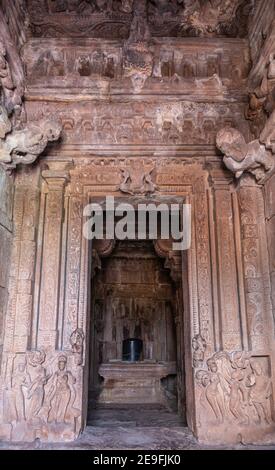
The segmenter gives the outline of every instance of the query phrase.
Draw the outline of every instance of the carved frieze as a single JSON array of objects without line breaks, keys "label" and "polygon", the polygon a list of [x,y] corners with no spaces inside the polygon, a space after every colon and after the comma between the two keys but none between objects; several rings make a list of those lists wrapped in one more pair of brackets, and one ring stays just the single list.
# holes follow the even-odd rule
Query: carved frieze
[{"label": "carved frieze", "polygon": [[[109,38],[119,37],[128,38],[133,11],[138,7],[133,0],[53,0],[46,2],[39,0],[29,0],[28,5],[30,17],[30,25],[33,36],[59,37],[61,35],[99,37]],[[247,20],[253,3],[240,0],[232,0],[224,2],[217,0],[196,1],[170,0],[146,0],[146,7],[148,14],[148,20],[151,32],[155,36],[204,36],[208,37],[219,36],[227,36],[232,37],[245,36],[247,29]]]},{"label": "carved frieze", "polygon": [[[175,39],[167,43],[163,40],[157,40],[153,39],[135,43],[131,37],[126,43],[105,41],[99,41],[88,39],[84,41],[79,39],[73,44],[69,44],[65,39],[55,40],[48,40],[46,45],[35,39],[30,40],[23,49],[23,56],[28,82],[28,94],[41,93],[41,88],[48,94],[65,93],[66,95],[85,94],[89,91],[102,97],[112,94],[142,93],[171,94],[171,85],[174,94],[211,96],[226,99],[226,92],[236,96],[236,87],[240,96],[246,94],[245,81],[248,74],[250,64],[247,43],[243,40],[239,40],[235,43],[215,40],[208,44],[199,39],[195,42],[188,39],[179,41]],[[135,76],[145,79],[139,88]]]},{"label": "carved frieze", "polygon": [[[136,145],[148,146],[153,148],[157,145],[168,147],[174,147],[180,145],[214,145],[217,131],[225,126],[239,126],[244,135],[248,137],[248,124],[243,115],[243,108],[238,104],[225,105],[225,104],[216,105],[205,103],[193,103],[189,101],[180,101],[176,103],[154,103],[147,101],[143,102],[126,103],[122,106],[114,102],[107,103],[93,102],[79,102],[76,109],[75,103],[58,104],[46,103],[44,107],[37,106],[37,102],[27,102],[28,117],[33,120],[39,120],[42,114],[50,116],[57,112],[62,123],[62,151],[72,145],[75,151],[78,147],[90,150],[102,151],[103,149]],[[55,155],[60,151],[56,145],[54,149]]]}]

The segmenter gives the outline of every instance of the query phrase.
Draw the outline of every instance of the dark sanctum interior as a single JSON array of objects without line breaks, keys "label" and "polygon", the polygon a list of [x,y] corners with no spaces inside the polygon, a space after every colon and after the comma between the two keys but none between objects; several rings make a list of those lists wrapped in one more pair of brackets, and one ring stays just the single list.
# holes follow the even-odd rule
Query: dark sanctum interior
[{"label": "dark sanctum interior", "polygon": [[[94,272],[92,287],[92,298],[90,334],[90,363],[88,424],[99,423],[100,416],[106,420],[106,412],[110,420],[117,421],[117,414],[115,410],[122,410],[128,421],[142,422],[141,413],[144,412],[145,417],[148,409],[158,409],[158,413],[179,413],[184,421],[184,411],[179,408],[178,399],[179,390],[177,378],[178,367],[177,360],[177,323],[178,309],[176,291],[176,286],[165,263],[157,254],[152,241],[117,241],[111,254],[101,260]],[[138,358],[123,358],[123,341],[129,339],[142,339],[142,349]],[[137,419],[137,409],[140,414]],[[98,412],[104,408],[105,412]]]}]

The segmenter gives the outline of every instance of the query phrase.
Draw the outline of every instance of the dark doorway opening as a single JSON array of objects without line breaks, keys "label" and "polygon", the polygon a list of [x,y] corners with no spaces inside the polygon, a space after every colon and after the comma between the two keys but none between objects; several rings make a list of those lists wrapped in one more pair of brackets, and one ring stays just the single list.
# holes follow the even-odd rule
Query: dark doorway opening
[{"label": "dark doorway opening", "polygon": [[[120,425],[153,426],[185,424],[184,365],[181,325],[183,303],[179,301],[181,289],[172,279],[164,259],[157,256],[153,241],[117,241],[110,255],[94,261],[98,269],[93,269],[90,335],[90,360],[88,425],[97,425],[116,426]],[[123,340],[134,337],[143,340],[142,354],[139,361],[130,363],[122,360]]]}]

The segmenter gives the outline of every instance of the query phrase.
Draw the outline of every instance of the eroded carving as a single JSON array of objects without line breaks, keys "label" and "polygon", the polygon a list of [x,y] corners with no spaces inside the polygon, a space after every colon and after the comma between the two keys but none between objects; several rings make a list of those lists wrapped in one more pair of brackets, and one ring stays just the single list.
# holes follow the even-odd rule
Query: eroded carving
[{"label": "eroded carving", "polygon": [[198,334],[193,337],[192,341],[193,357],[193,368],[197,368],[203,365],[205,351],[207,346],[205,341],[200,334]]},{"label": "eroded carving", "polygon": [[274,110],[275,106],[275,64],[274,53],[270,53],[269,60],[264,70],[260,85],[250,92],[249,97],[249,103],[246,109],[245,114],[246,118],[251,121],[251,129],[254,135],[258,138],[268,118]]},{"label": "eroded carving", "polygon": [[[55,373],[52,379],[51,388],[49,392],[49,398],[50,408],[48,420],[49,423],[53,422],[56,423],[63,423],[70,422],[71,417],[70,416],[74,410],[72,406],[75,400],[75,394],[74,385],[77,381],[70,371],[67,370],[67,358],[65,354],[61,354],[58,359],[58,369]],[[78,409],[76,414],[79,414]]]},{"label": "eroded carving", "polygon": [[29,387],[31,382],[30,377],[26,369],[26,361],[25,356],[15,358],[14,367],[11,383],[10,402],[10,422],[14,422],[19,423],[26,420],[26,401],[25,390]]},{"label": "eroded carving", "polygon": [[12,130],[8,114],[5,108],[1,105],[0,110],[0,134],[1,138],[0,145],[0,164],[6,169],[10,170],[15,168],[19,164],[32,164],[45,149],[48,143],[58,140],[60,136],[62,127],[60,122],[49,119],[43,119],[35,123],[30,123],[22,130]]},{"label": "eroded carving", "polygon": [[119,190],[124,193],[131,194],[131,195],[138,194],[151,194],[155,192],[158,186],[152,181],[152,174],[155,168],[153,168],[146,172],[142,173],[139,170],[139,168],[133,168],[130,172],[126,167],[121,170],[123,180],[119,186]]},{"label": "eroded carving", "polygon": [[15,88],[11,74],[10,68],[6,57],[6,49],[3,42],[0,37],[0,81],[4,96],[4,103],[7,107],[9,113],[11,112],[13,107],[12,104],[12,98],[13,92]]},{"label": "eroded carving", "polygon": [[84,333],[82,329],[78,328],[71,334],[70,341],[72,348],[72,352],[78,356],[77,364],[80,365],[82,364],[83,358],[84,338]]},{"label": "eroded carving", "polygon": [[39,412],[40,412],[44,403],[45,393],[45,386],[52,375],[47,376],[45,367],[42,365],[45,361],[46,355],[44,351],[32,351],[28,356],[28,362],[30,366],[30,370],[31,382],[30,382],[27,394],[27,399],[29,400],[28,411],[28,419],[32,422],[40,422]]},{"label": "eroded carving", "polygon": [[197,1],[189,0],[184,2],[185,6],[184,20],[182,23],[182,34],[190,34],[197,36],[229,35],[244,35],[246,31],[246,21],[249,10],[252,6],[252,3],[248,4],[242,0],[228,0],[224,1],[218,0]]},{"label": "eroded carving", "polygon": [[274,167],[274,157],[272,157],[271,153],[267,151],[266,147],[257,140],[255,140],[247,144],[242,134],[236,129],[227,127],[218,132],[216,140],[217,146],[225,156],[223,160],[227,168],[234,173],[236,178],[240,178],[244,172],[249,172],[254,175],[257,181],[260,182],[265,178],[267,172],[270,172]]},{"label": "eroded carving", "polygon": [[266,376],[263,370],[261,363],[255,359],[250,363],[252,371],[249,377],[249,381],[247,383],[247,387],[249,387],[249,403],[253,405],[257,411],[258,419],[259,424],[266,422],[267,424],[271,424],[272,420],[269,401],[272,394],[271,382],[269,377]]},{"label": "eroded carving", "polygon": [[[150,29],[155,36],[245,36],[247,29],[247,20],[253,3],[240,0],[224,1],[218,0],[185,0],[145,0],[148,6],[149,22]],[[97,37],[109,37],[112,33],[114,37],[119,34],[118,21],[124,31],[120,32],[120,37],[127,37],[127,33],[131,19],[131,13],[133,9],[133,0],[52,0],[48,3],[41,0],[29,0],[29,7],[32,33],[36,36],[58,36],[62,33],[73,35],[79,34]]]}]

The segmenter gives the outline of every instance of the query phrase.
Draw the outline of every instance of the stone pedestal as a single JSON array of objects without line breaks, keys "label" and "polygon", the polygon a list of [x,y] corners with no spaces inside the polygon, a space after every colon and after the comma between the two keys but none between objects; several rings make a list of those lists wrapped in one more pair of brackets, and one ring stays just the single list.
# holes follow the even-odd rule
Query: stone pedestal
[{"label": "stone pedestal", "polygon": [[103,388],[99,398],[99,403],[110,404],[114,403],[133,404],[163,403],[164,399],[161,383],[161,379],[172,374],[176,374],[176,363],[172,362],[166,363],[155,363],[139,362],[131,363],[116,361],[101,365],[99,369],[99,373],[104,379]]}]

